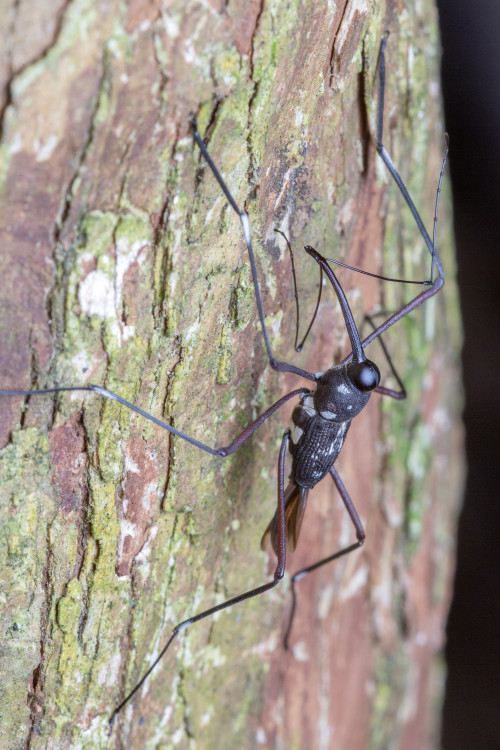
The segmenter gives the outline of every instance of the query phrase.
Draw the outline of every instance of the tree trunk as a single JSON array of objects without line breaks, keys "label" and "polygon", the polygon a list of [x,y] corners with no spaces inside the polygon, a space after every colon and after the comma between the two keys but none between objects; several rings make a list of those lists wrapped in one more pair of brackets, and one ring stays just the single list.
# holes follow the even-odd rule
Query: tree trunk
[{"label": "tree trunk", "polygon": [[[349,353],[347,331],[330,289],[325,288],[319,317],[303,353],[293,355],[294,303],[287,249],[274,228],[284,230],[295,250],[304,327],[314,308],[319,269],[302,251],[303,244],[372,272],[418,279],[428,275],[428,256],[411,216],[375,154],[376,66],[380,40],[388,28],[385,142],[429,228],[442,149],[438,76],[439,42],[433,3],[318,2],[177,2],[96,0],[3,2],[1,160],[1,388],[34,388],[97,382],[207,444],[224,445],[271,403],[306,381],[271,371],[257,318],[246,247],[239,222],[193,143],[188,117],[196,112],[199,127],[238,204],[249,212],[274,355],[316,372]],[[156,657],[177,622],[264,582],[275,567],[275,557],[260,550],[260,538],[275,509],[278,448],[293,405],[278,412],[230,459],[211,457],[111,401],[83,392],[26,399],[1,397],[2,628],[1,681],[2,748],[340,748],[433,748],[443,675],[438,659],[448,603],[461,452],[455,360],[460,333],[452,281],[443,294],[391,330],[386,339],[409,393],[407,402],[386,401],[376,394],[353,425],[337,466],[366,527],[366,546],[300,581],[289,653],[282,646],[290,605],[289,578],[275,589],[186,629],[108,733],[108,717]],[[297,552],[287,560],[292,572],[354,541],[354,531],[328,477],[312,493]],[[413,290],[341,270],[340,277],[359,325],[366,311],[395,310]],[[453,274],[447,221],[440,221],[439,239],[449,280]],[[370,356],[386,365],[380,347],[373,344]]]}]

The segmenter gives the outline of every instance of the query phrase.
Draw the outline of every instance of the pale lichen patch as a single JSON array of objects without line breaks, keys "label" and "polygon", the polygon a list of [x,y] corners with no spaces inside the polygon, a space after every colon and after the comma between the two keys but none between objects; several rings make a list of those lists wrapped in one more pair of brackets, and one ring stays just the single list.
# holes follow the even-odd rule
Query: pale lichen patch
[{"label": "pale lichen patch", "polygon": [[114,317],[115,313],[113,286],[111,279],[101,270],[96,270],[89,273],[79,286],[78,298],[82,311],[89,316],[95,315],[105,319]]},{"label": "pale lichen patch", "polygon": [[34,145],[34,150],[36,154],[36,161],[40,163],[40,162],[49,161],[53,153],[59,142],[58,136],[52,132],[46,139],[44,143],[42,143],[37,139]]},{"label": "pale lichen patch", "polygon": [[369,569],[367,565],[360,565],[354,574],[342,588],[338,597],[340,601],[344,601],[359,594],[365,587],[367,585]]},{"label": "pale lichen patch", "polygon": [[306,641],[300,640],[295,643],[292,649],[293,654],[295,659],[300,662],[307,662],[309,659],[309,654]]}]

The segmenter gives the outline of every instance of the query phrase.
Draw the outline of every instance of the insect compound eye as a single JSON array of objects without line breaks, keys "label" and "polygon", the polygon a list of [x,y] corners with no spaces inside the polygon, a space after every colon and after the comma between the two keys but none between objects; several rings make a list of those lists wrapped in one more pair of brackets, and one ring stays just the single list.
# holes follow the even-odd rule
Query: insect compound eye
[{"label": "insect compound eye", "polygon": [[347,372],[349,379],[358,390],[362,392],[368,392],[374,390],[378,385],[380,381],[380,372],[377,366],[371,360],[366,360],[366,361],[354,364],[349,367]]}]

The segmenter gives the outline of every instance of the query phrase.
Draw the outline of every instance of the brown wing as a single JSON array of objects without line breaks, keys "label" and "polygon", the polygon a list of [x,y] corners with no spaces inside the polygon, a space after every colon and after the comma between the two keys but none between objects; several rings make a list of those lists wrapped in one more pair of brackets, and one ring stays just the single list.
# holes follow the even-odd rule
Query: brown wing
[{"label": "brown wing", "polygon": [[[299,486],[292,482],[287,487],[284,494],[285,506],[285,529],[287,549],[292,552],[295,550],[300,532],[307,502],[308,493],[308,489]],[[274,552],[277,554],[277,511],[272,520],[265,531],[261,541],[261,548],[265,550],[270,540]]]}]

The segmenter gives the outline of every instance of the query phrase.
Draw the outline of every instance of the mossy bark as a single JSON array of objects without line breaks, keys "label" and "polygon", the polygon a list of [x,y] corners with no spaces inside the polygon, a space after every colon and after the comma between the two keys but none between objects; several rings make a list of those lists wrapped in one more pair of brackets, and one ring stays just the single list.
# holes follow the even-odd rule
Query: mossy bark
[{"label": "mossy bark", "polygon": [[[429,262],[413,221],[374,154],[376,64],[381,35],[389,28],[386,142],[429,226],[440,159],[439,42],[433,3],[308,2],[175,2],[96,0],[26,3],[9,1],[1,15],[5,40],[1,62],[1,388],[100,383],[207,444],[226,444],[260,411],[304,381],[275,374],[268,365],[257,319],[246,250],[239,223],[193,144],[188,122],[193,111],[237,203],[249,210],[273,351],[285,360],[293,357],[294,305],[288,259],[274,228],[284,230],[295,248],[304,318],[313,310],[318,272],[300,249],[304,244],[372,271],[421,278]],[[376,395],[353,425],[338,466],[368,532],[365,548],[301,582],[290,653],[281,647],[290,604],[289,584],[187,629],[108,734],[108,717],[155,657],[176,622],[267,580],[275,560],[260,551],[260,537],[274,511],[278,445],[291,408],[273,418],[235,455],[223,462],[177,439],[115,403],[79,393],[54,398],[0,399],[2,621],[0,744],[6,748],[349,748],[431,748],[443,675],[437,663],[448,600],[461,453],[455,366],[459,326],[452,281],[438,300],[399,325],[387,338],[410,394],[407,403],[385,403]],[[313,492],[298,550],[288,564],[293,571],[351,541],[353,531],[328,478]],[[349,349],[344,326],[331,291],[327,289],[309,345],[292,361],[313,371],[324,369]],[[358,322],[366,311],[397,308],[411,291],[344,271],[340,276]],[[454,275],[445,221],[439,233],[449,279]]]}]

